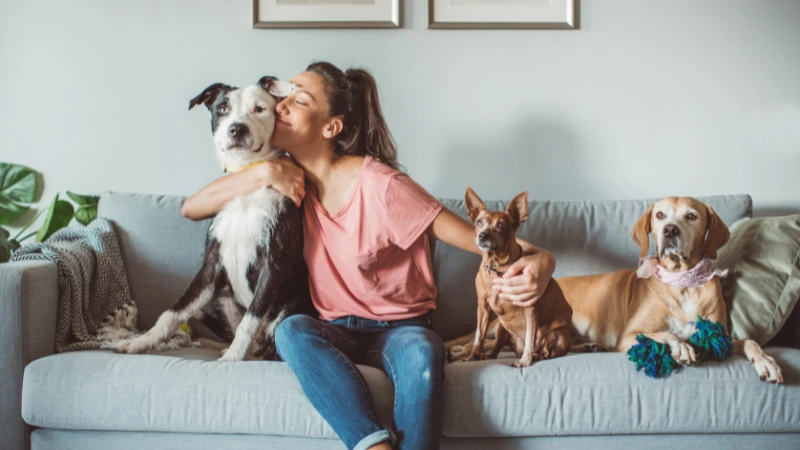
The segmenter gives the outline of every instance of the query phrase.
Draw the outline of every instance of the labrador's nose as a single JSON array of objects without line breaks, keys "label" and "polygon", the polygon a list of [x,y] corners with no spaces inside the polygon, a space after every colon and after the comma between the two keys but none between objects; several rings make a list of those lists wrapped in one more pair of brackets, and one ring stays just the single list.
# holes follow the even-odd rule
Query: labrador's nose
[{"label": "labrador's nose", "polygon": [[664,227],[663,232],[664,236],[667,237],[676,237],[680,235],[680,230],[677,226],[673,224],[669,224]]}]

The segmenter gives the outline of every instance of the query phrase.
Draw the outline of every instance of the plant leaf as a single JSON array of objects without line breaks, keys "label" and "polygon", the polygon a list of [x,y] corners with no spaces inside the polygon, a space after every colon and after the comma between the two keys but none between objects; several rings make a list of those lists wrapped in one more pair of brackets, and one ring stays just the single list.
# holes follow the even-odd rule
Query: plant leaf
[{"label": "plant leaf", "polygon": [[43,225],[36,234],[36,242],[42,242],[48,238],[57,231],[69,224],[74,214],[74,209],[71,203],[64,200],[59,200],[57,193],[49,208]]},{"label": "plant leaf", "polygon": [[85,226],[92,222],[97,216],[97,205],[81,205],[75,212],[75,219],[81,224]]},{"label": "plant leaf", "polygon": [[13,222],[17,220],[25,214],[29,210],[28,206],[17,203],[1,192],[0,193],[0,225],[5,225]]},{"label": "plant leaf", "polygon": [[5,229],[0,226],[0,263],[7,262],[10,258],[12,249],[9,240],[8,242],[9,232]]},{"label": "plant leaf", "polygon": [[37,181],[36,172],[24,166],[13,164],[0,162],[0,224],[7,224],[15,221],[25,214],[29,209],[26,203],[30,203],[34,201],[37,185]]},{"label": "plant leaf", "polygon": [[69,198],[79,206],[92,205],[97,206],[99,202],[99,196],[91,196],[76,194],[66,190],[66,192]]},{"label": "plant leaf", "polygon": [[35,191],[37,186],[36,172],[24,166],[15,164],[0,162],[0,191],[13,201],[23,203],[30,203],[34,201]]}]

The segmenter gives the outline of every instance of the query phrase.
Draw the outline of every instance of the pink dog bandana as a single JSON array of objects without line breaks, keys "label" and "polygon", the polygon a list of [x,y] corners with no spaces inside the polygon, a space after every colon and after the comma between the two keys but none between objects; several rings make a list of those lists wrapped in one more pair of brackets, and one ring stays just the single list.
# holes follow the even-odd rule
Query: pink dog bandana
[{"label": "pink dog bandana", "polygon": [[726,277],[728,273],[728,269],[721,270],[714,268],[712,262],[707,258],[702,259],[697,265],[687,271],[679,272],[671,272],[664,269],[658,264],[658,258],[654,256],[649,256],[641,259],[637,274],[638,278],[647,278],[654,276],[661,281],[665,283],[683,288],[695,287],[700,286],[710,280],[715,276]]}]

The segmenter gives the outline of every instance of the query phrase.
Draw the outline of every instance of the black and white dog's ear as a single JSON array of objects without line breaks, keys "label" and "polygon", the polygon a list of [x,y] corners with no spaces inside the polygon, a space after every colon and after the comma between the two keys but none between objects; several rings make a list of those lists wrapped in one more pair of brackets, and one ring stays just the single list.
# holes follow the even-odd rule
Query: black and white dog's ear
[{"label": "black and white dog's ear", "polygon": [[277,78],[273,76],[264,76],[258,81],[258,85],[260,86],[270,94],[276,97],[281,98],[288,96],[295,88],[294,84],[281,81]]},{"label": "black and white dog's ear", "polygon": [[202,103],[210,110],[215,101],[221,93],[224,93],[235,89],[234,87],[221,83],[215,83],[206,88],[201,94],[190,100],[189,108],[190,110],[196,106]]}]

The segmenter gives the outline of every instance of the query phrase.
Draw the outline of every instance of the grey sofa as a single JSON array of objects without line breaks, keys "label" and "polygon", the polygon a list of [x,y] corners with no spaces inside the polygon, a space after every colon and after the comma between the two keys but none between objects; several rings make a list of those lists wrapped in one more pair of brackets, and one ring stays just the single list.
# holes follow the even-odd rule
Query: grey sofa
[{"label": "grey sofa", "polygon": [[[329,426],[307,401],[291,370],[282,362],[219,363],[213,351],[190,349],[150,355],[117,355],[105,350],[52,354],[57,302],[56,270],[53,264],[27,262],[0,265],[1,398],[2,448],[16,450],[29,445],[33,450],[136,449],[344,449]],[[778,386],[763,384],[745,358],[680,370],[666,380],[647,379],[621,354],[570,355],[521,370],[510,367],[513,358],[449,365],[446,369],[443,449],[633,448],[800,448],[800,349],[767,348],[784,369],[786,385]],[[140,307],[140,327],[147,328],[179,295],[200,265],[207,222],[190,222],[179,214],[182,198],[108,192],[100,200],[100,215],[115,222],[134,299]],[[651,200],[590,202],[532,201],[529,219],[518,235],[553,252],[557,260],[557,276],[594,273],[635,267],[639,251],[630,240],[630,230]],[[445,340],[472,331],[476,304],[473,279],[480,258],[437,242],[433,246],[434,268],[439,294],[433,327]],[[383,419],[390,424],[394,390],[386,376],[375,368],[361,367]],[[752,214],[749,195],[705,197],[727,224]],[[464,216],[463,202],[448,199],[445,205]],[[490,208],[500,207],[502,202],[487,202]]]}]

